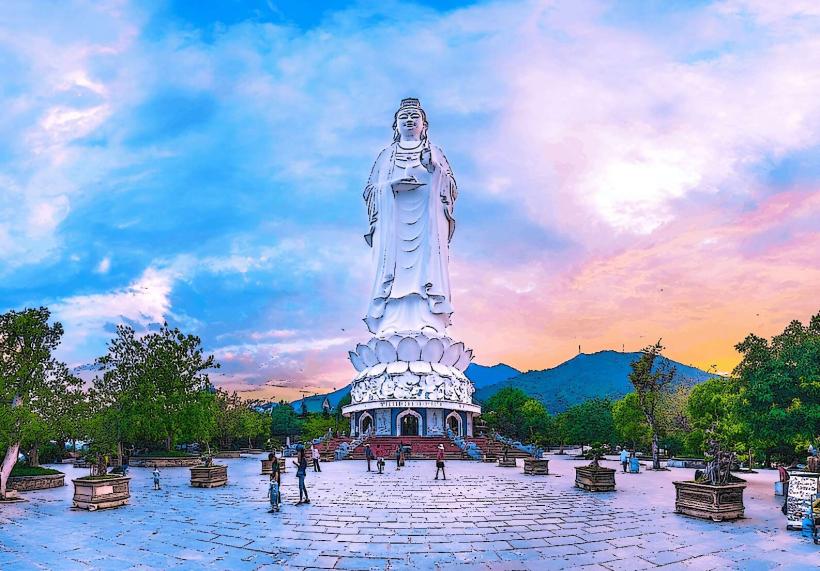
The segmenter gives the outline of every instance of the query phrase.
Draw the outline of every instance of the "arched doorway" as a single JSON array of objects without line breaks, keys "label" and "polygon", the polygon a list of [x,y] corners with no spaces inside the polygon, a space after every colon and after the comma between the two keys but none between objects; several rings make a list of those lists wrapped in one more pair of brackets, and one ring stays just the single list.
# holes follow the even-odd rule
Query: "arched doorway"
[{"label": "arched doorway", "polygon": [[397,416],[397,435],[402,436],[417,436],[421,435],[421,416],[416,412],[408,409]]},{"label": "arched doorway", "polygon": [[368,430],[372,432],[373,426],[373,421],[372,417],[369,413],[365,412],[360,418],[359,431],[360,435],[364,435]]},{"label": "arched doorway", "polygon": [[454,435],[459,436],[463,436],[462,425],[462,420],[460,415],[456,412],[452,412],[447,416],[446,423],[447,428],[452,431]]}]

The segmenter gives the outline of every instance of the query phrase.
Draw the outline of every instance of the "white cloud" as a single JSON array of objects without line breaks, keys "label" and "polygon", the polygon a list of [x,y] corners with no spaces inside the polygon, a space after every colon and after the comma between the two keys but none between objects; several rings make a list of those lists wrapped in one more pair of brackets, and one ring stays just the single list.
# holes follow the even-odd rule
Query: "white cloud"
[{"label": "white cloud", "polygon": [[102,274],[106,274],[110,271],[111,263],[110,257],[106,256],[99,263],[95,269],[96,273]]},{"label": "white cloud", "polygon": [[124,288],[105,293],[72,296],[59,301],[51,306],[55,316],[72,334],[82,336],[101,333],[107,324],[121,322],[123,318],[135,323],[145,326],[151,323],[163,322],[171,309],[170,296],[173,288],[174,276],[169,272],[150,267],[136,280]]}]

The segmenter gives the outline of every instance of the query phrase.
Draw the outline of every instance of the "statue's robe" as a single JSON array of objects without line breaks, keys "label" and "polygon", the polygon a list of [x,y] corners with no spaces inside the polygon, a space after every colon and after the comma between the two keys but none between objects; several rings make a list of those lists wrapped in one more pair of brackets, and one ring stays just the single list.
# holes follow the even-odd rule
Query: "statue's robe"
[{"label": "statue's robe", "polygon": [[[397,155],[402,155],[397,142],[379,153],[364,192],[371,228],[364,238],[372,248],[375,277],[365,322],[373,335],[385,336],[392,333],[409,333],[432,329],[441,336],[445,334],[452,311],[448,264],[449,243],[455,230],[453,209],[457,194],[457,188],[448,162],[440,148],[430,145],[432,158],[439,165],[431,174],[419,165],[417,154],[406,171],[399,165]],[[390,182],[411,173],[425,185],[414,190],[394,192]]]}]

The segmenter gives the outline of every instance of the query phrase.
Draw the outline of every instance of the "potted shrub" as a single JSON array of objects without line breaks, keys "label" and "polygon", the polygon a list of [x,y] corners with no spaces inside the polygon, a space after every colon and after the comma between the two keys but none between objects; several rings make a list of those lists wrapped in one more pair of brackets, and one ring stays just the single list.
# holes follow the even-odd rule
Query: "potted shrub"
[{"label": "potted shrub", "polygon": [[502,455],[497,461],[497,465],[500,467],[516,467],[516,462],[515,458],[508,458],[509,447],[508,443],[504,442],[502,448]]},{"label": "potted shrub", "polygon": [[213,464],[213,459],[209,450],[202,458],[203,462],[201,466],[190,467],[191,475],[190,485],[194,487],[212,488],[226,485],[228,480],[227,473],[227,465]]},{"label": "potted shrub", "polygon": [[93,511],[119,507],[127,504],[130,497],[130,490],[129,486],[130,478],[126,476],[107,473],[108,458],[104,455],[97,452],[95,462],[91,467],[90,475],[72,480],[74,486],[73,507]]},{"label": "potted shrub", "polygon": [[592,458],[591,464],[574,468],[576,473],[575,486],[588,491],[596,492],[615,491],[615,470],[610,468],[600,467],[599,462],[603,455],[603,450],[600,448],[594,448],[589,451]]},{"label": "potted shrub", "polygon": [[696,471],[694,480],[673,482],[676,490],[675,512],[712,521],[731,520],[744,517],[743,492],[746,486],[745,481],[730,474],[731,466],[737,461],[734,452],[722,451],[717,441],[710,438],[707,465],[705,472]]}]

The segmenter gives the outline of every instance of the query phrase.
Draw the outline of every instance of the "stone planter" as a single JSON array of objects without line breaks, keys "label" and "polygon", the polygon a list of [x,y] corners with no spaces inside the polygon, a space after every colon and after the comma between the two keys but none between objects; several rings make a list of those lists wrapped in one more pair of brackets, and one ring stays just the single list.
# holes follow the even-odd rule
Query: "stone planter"
[{"label": "stone planter", "polygon": [[263,459],[262,461],[261,459],[261,474],[265,475],[266,474],[271,474],[272,472],[272,460]]},{"label": "stone planter", "polygon": [[201,458],[197,456],[183,456],[179,457],[130,457],[129,464],[130,467],[166,468],[183,467],[192,467],[201,464]]},{"label": "stone planter", "polygon": [[524,474],[531,475],[549,475],[548,468],[549,460],[543,459],[526,458],[524,461]]},{"label": "stone planter", "polygon": [[108,476],[94,479],[80,478],[73,480],[74,488],[73,507],[93,511],[119,507],[127,504],[130,498],[129,477],[117,476],[112,477]]},{"label": "stone planter", "polygon": [[21,492],[49,489],[64,486],[65,473],[35,476],[14,476],[10,477],[7,483],[7,489],[12,489]]},{"label": "stone planter", "polygon": [[692,481],[673,482],[676,490],[675,512],[703,519],[710,519],[717,522],[725,520],[730,520],[744,517],[743,491],[746,486],[746,482],[737,478],[735,482],[717,486],[706,483],[699,483]]},{"label": "stone planter", "polygon": [[248,454],[253,455],[260,454],[264,452],[262,449],[250,448],[244,448],[240,449],[240,454]]},{"label": "stone planter", "polygon": [[215,452],[212,457],[216,458],[231,459],[236,458],[240,458],[241,452],[237,450],[229,450],[225,451]]},{"label": "stone planter", "polygon": [[498,467],[516,467],[516,460],[513,458],[509,458],[506,460],[502,458],[498,458],[497,463]]},{"label": "stone planter", "polygon": [[209,488],[218,487],[226,485],[228,480],[227,473],[227,465],[219,465],[205,466],[201,466],[191,467],[191,486],[196,487]]},{"label": "stone planter", "polygon": [[484,455],[481,460],[482,462],[489,463],[493,463],[497,462],[497,457],[493,455]]},{"label": "stone planter", "polygon": [[585,490],[595,492],[615,491],[615,470],[609,468],[589,466],[575,467],[576,473],[575,486]]}]

